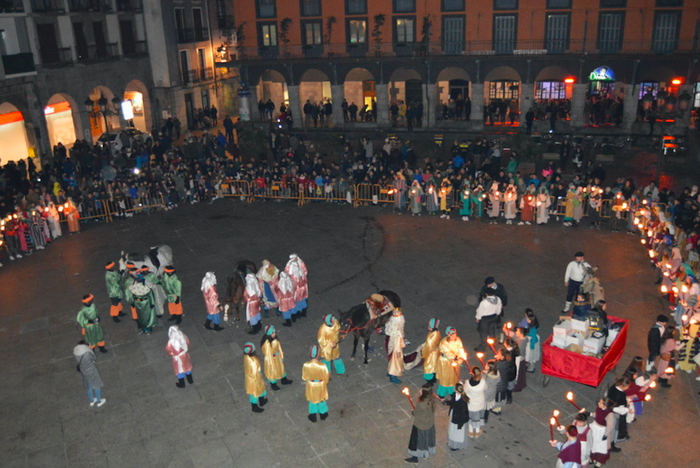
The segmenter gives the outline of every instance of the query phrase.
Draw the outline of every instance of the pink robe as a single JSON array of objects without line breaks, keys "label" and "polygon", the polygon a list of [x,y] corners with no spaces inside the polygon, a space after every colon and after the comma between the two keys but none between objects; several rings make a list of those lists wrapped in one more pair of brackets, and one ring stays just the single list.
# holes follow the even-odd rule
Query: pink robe
[{"label": "pink robe", "polygon": [[[173,368],[175,375],[186,373],[192,371],[192,367],[189,354],[188,352],[178,351],[175,350],[170,342],[166,347],[166,351],[168,355],[172,356]],[[189,339],[187,339],[187,344],[189,348]]]},{"label": "pink robe", "polygon": [[203,292],[205,302],[207,310],[208,315],[214,315],[219,313],[219,304],[218,294],[215,286],[211,286],[207,291]]},{"label": "pink robe", "polygon": [[291,268],[284,269],[295,282],[295,290],[294,294],[295,302],[299,302],[305,299],[308,299],[308,285],[307,278],[308,272],[304,262],[300,261],[297,263],[304,274],[299,278],[294,277],[291,273]]},{"label": "pink robe", "polygon": [[252,296],[248,294],[247,287],[244,293],[244,299],[246,302],[246,320],[249,321],[253,317],[260,314],[261,306],[260,298],[257,294]]},{"label": "pink robe", "polygon": [[278,307],[280,312],[285,312],[293,309],[296,305],[295,297],[296,287],[296,283],[292,277],[293,289],[284,294],[281,289],[278,289]]}]

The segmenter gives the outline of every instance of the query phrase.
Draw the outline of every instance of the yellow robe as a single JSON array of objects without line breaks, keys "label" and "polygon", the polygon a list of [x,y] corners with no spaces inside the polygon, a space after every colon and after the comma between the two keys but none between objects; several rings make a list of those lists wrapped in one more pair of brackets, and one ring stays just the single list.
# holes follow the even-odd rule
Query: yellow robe
[{"label": "yellow robe", "polygon": [[439,356],[440,355],[438,347],[440,343],[441,335],[438,330],[434,330],[429,332],[422,350],[423,366],[424,374],[432,374],[436,372]]},{"label": "yellow robe", "polygon": [[393,341],[393,348],[389,360],[387,373],[398,378],[403,375],[405,370],[403,348],[405,344],[403,336],[397,335],[389,338]]},{"label": "yellow robe", "polygon": [[441,188],[439,193],[440,201],[440,210],[447,210],[447,200],[449,196],[452,191],[452,185],[445,187]]},{"label": "yellow robe", "polygon": [[246,393],[256,398],[261,396],[265,391],[265,384],[263,378],[262,378],[260,362],[257,356],[244,355],[245,385]]},{"label": "yellow robe", "polygon": [[459,372],[459,367],[454,368],[451,363],[456,362],[461,365],[462,359],[462,354],[464,353],[463,346],[461,339],[457,337],[452,341],[448,341],[448,337],[444,337],[440,342],[439,349],[440,354],[436,371],[437,377],[441,386],[446,387],[453,387],[459,380],[455,369]]},{"label": "yellow robe", "polygon": [[284,377],[285,371],[283,362],[284,356],[279,340],[275,338],[271,342],[266,340],[262,346],[262,351],[264,358],[264,372],[267,379],[271,381],[275,381]]},{"label": "yellow robe", "polygon": [[317,337],[319,345],[319,358],[327,361],[331,361],[340,358],[339,339],[340,324],[336,321],[332,327],[329,327],[324,323],[320,326]]},{"label": "yellow robe", "polygon": [[302,378],[306,383],[305,396],[310,403],[317,404],[328,399],[328,395],[327,384],[330,377],[329,371],[325,365],[316,359],[313,359],[303,364]]}]

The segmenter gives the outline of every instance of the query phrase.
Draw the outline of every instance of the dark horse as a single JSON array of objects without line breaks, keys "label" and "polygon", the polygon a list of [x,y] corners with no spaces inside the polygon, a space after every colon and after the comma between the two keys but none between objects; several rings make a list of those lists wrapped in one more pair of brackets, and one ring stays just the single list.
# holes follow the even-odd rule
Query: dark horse
[{"label": "dark horse", "polygon": [[257,268],[254,262],[247,260],[242,260],[237,262],[233,273],[227,278],[227,287],[223,302],[224,308],[224,321],[228,321],[230,308],[235,307],[236,313],[234,320],[239,322],[240,318],[241,303],[243,302],[244,293],[246,285],[245,278],[248,273],[257,274]]},{"label": "dark horse", "polygon": [[[363,302],[362,304],[354,306],[348,312],[341,312],[339,321],[340,325],[341,339],[343,339],[352,332],[354,335],[353,349],[351,359],[355,358],[358,341],[361,336],[364,340],[364,364],[368,363],[367,355],[368,351],[370,337],[373,331],[378,328],[384,326],[391,316],[391,311],[383,315],[379,315],[372,319],[367,305]],[[401,308],[401,302],[400,297],[394,291],[382,290],[377,294],[390,302],[393,308]]]}]

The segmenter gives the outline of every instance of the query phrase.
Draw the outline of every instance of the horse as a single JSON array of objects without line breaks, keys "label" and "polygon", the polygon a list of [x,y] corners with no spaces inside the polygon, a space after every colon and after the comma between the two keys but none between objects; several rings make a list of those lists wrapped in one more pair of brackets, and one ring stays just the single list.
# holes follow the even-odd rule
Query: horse
[{"label": "horse", "polygon": [[[174,264],[174,259],[172,249],[166,245],[152,247],[147,254],[131,253],[125,254],[122,250],[119,262],[119,270],[123,276],[125,274],[127,262],[132,262],[135,266],[137,270],[144,266],[148,266],[150,271],[154,272],[158,277],[162,277],[165,267]],[[166,295],[161,285],[158,284],[153,287],[156,315],[160,317],[165,313],[165,307]]]},{"label": "horse", "polygon": [[236,263],[234,271],[227,279],[227,287],[223,302],[224,306],[224,321],[228,322],[230,308],[235,307],[236,313],[234,321],[240,321],[240,311],[246,285],[245,278],[248,273],[256,274],[258,270],[254,262],[247,260],[242,260]]},{"label": "horse", "polygon": [[[393,308],[401,308],[401,299],[394,291],[383,290],[378,293],[373,295],[361,304],[355,306],[346,312],[341,312],[339,321],[340,325],[341,339],[342,341],[351,331],[354,335],[353,349],[351,359],[354,360],[356,353],[357,344],[360,337],[364,338],[364,365],[369,363],[367,356],[371,334],[374,330],[383,326],[387,323],[392,314]],[[380,313],[376,315],[370,313],[371,306],[377,309],[381,307],[386,309],[383,314]]]}]

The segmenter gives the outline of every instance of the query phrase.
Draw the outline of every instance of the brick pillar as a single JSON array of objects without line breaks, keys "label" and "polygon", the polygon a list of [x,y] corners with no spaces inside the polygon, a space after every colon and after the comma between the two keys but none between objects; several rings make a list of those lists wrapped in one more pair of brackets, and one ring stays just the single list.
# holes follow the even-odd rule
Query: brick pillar
[{"label": "brick pillar", "polygon": [[376,97],[377,105],[377,123],[379,127],[387,127],[390,125],[389,118],[389,106],[388,102],[389,98],[388,93],[388,84],[375,84]]},{"label": "brick pillar", "polygon": [[332,100],[333,110],[333,127],[337,128],[341,128],[344,126],[344,122],[342,108],[341,106],[344,98],[344,84],[338,84],[336,85],[331,85]]},{"label": "brick pillar", "polygon": [[294,127],[300,128],[303,127],[303,122],[304,116],[301,110],[300,98],[299,93],[299,87],[296,85],[288,85],[289,104],[289,108],[291,109],[294,123]]},{"label": "brick pillar", "polygon": [[470,120],[479,123],[483,123],[484,101],[484,83],[472,83],[471,90],[471,113]]},{"label": "brick pillar", "polygon": [[584,111],[585,107],[587,84],[577,83],[572,86],[571,112],[571,120],[570,122],[571,128],[583,128],[584,124]]}]

